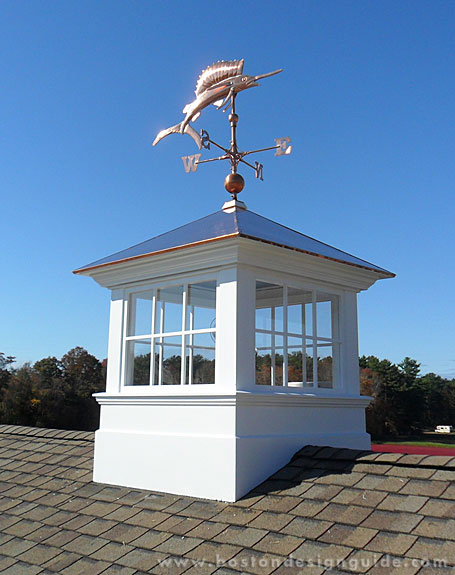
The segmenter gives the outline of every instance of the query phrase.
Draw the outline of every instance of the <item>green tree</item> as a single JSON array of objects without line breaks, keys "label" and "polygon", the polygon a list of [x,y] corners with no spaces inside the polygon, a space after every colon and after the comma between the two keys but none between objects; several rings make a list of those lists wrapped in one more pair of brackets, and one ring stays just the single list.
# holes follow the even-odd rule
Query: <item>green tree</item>
[{"label": "green tree", "polygon": [[100,391],[104,388],[103,367],[100,361],[94,356],[90,354],[82,347],[75,347],[62,357],[61,362],[65,382],[73,391],[77,396],[88,398],[94,393]]},{"label": "green tree", "polygon": [[35,425],[36,416],[36,412],[39,407],[39,403],[34,395],[34,373],[30,365],[26,364],[21,368],[15,371],[9,381],[8,386],[4,391],[2,405],[2,422],[17,425],[31,426]]},{"label": "green tree", "polygon": [[49,357],[38,361],[34,364],[33,368],[39,377],[40,381],[43,386],[50,385],[50,386],[54,385],[56,381],[61,381],[63,374],[63,365],[57,358],[53,357]]},{"label": "green tree", "polygon": [[[8,373],[8,382],[2,391],[0,416],[3,423],[69,429],[81,429],[92,430],[98,428],[99,408],[91,394],[104,390],[106,367],[82,347],[72,349],[59,360],[54,357],[48,357],[36,362],[32,367],[28,365]],[[2,355],[2,365],[7,365],[7,359]]]},{"label": "green tree", "polygon": [[133,378],[133,385],[148,385],[150,380],[151,358],[151,353],[138,355],[134,357]]},{"label": "green tree", "polygon": [[0,394],[7,386],[11,376],[11,371],[7,368],[10,364],[14,363],[15,357],[11,356],[7,356],[2,352],[0,352]]},{"label": "green tree", "polygon": [[90,354],[83,347],[75,347],[61,358],[62,374],[65,398],[63,427],[69,429],[96,429],[99,421],[99,408],[92,394],[103,390],[105,386],[104,371],[102,364],[96,357]]},{"label": "green tree", "polygon": [[380,361],[376,356],[360,357],[362,393],[365,393],[365,387],[369,388],[366,393],[373,396],[374,400],[367,409],[367,429],[374,435],[393,435],[413,433],[421,429],[424,423],[423,411],[424,399],[418,377],[420,366],[416,361],[407,357],[398,366],[386,359]]},{"label": "green tree", "polygon": [[436,425],[453,425],[455,422],[455,380],[449,380],[430,372],[419,379],[419,383],[424,400],[423,414],[424,418],[424,424],[427,429],[434,429]]}]

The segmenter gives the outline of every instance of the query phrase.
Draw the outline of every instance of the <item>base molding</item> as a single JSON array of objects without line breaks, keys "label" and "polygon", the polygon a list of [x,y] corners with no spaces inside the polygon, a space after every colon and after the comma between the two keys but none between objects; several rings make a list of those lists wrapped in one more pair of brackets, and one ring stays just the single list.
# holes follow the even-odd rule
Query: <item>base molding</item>
[{"label": "base molding", "polygon": [[313,434],[282,437],[271,436],[257,437],[225,437],[166,435],[98,430],[95,435],[95,455],[93,480],[97,482],[201,498],[232,502],[239,499],[287,463],[297,451],[306,445],[330,445],[334,447],[354,447],[360,449],[369,449],[369,434]]},{"label": "base molding", "polygon": [[365,431],[364,411],[369,399],[360,397],[288,397],[284,394],[249,394],[240,392],[233,396],[199,397],[192,401],[187,397],[145,398],[96,395],[101,407],[101,428],[95,435],[94,481],[129,487],[232,502],[237,500],[286,464],[297,451],[308,444],[361,449],[370,449],[370,437]]}]

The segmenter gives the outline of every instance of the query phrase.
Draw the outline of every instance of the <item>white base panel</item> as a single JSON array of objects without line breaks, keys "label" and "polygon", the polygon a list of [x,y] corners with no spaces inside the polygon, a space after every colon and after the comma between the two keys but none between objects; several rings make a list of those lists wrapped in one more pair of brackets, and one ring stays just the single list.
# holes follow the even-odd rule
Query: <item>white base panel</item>
[{"label": "white base panel", "polygon": [[96,431],[95,442],[94,481],[123,486],[217,500],[235,501],[235,438],[220,438],[162,435],[129,432],[103,431]]},{"label": "white base panel", "polygon": [[287,463],[296,452],[307,444],[362,449],[370,449],[370,437],[364,430],[364,411],[369,399],[357,397],[320,397],[238,393],[234,395],[221,397],[163,398],[114,397],[100,394],[97,398],[101,405],[101,428],[95,435],[94,481],[128,487],[231,502],[239,499]]},{"label": "white base panel", "polygon": [[288,463],[294,454],[307,445],[316,445],[336,447],[343,447],[368,450],[371,446],[370,436],[366,433],[350,434],[313,434],[274,438],[237,438],[237,468],[236,501],[242,497]]}]

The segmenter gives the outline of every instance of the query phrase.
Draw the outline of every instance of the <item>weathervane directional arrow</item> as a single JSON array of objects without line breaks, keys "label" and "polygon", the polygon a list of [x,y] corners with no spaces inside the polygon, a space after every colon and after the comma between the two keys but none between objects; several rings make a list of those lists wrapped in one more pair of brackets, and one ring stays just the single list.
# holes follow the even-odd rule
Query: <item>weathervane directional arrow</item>
[{"label": "weathervane directional arrow", "polygon": [[[199,77],[195,91],[196,97],[194,101],[184,107],[183,111],[186,115],[182,122],[160,132],[152,143],[155,145],[164,138],[173,133],[187,134],[191,136],[200,150],[205,149],[210,150],[212,145],[221,150],[224,154],[217,157],[201,160],[202,153],[182,157],[185,173],[195,172],[200,164],[227,159],[231,165],[231,173],[225,178],[225,187],[234,199],[244,186],[244,179],[237,171],[239,163],[244,164],[253,169],[257,178],[263,181],[263,165],[255,160],[254,166],[243,158],[248,155],[276,149],[275,156],[288,155],[292,152],[291,138],[287,137],[275,139],[275,146],[248,151],[240,151],[237,144],[237,126],[239,118],[235,107],[237,94],[241,91],[258,85],[257,80],[281,73],[281,69],[266,74],[255,76],[243,75],[244,60],[238,60],[217,62],[204,70]],[[211,139],[208,132],[203,129],[198,133],[192,126],[190,122],[197,120],[203,109],[212,103],[219,109],[223,109],[224,112],[230,108],[229,120],[231,129],[231,139],[229,148],[225,148]]]}]

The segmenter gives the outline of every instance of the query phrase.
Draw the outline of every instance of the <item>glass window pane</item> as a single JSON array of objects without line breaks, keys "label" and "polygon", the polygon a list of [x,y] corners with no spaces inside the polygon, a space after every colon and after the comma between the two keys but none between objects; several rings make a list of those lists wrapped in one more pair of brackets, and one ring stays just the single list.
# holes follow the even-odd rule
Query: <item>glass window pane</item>
[{"label": "glass window pane", "polygon": [[259,329],[279,331],[283,332],[283,287],[265,282],[257,281],[256,284],[256,328]]},{"label": "glass window pane", "polygon": [[307,290],[289,287],[288,290],[288,333],[303,334],[304,332],[308,335],[312,335],[312,294],[311,290]]},{"label": "glass window pane", "polygon": [[181,382],[181,356],[182,336],[175,336],[162,338],[162,342],[156,341],[155,346],[157,352],[161,352],[161,371],[162,385],[179,385]]},{"label": "glass window pane", "polygon": [[257,333],[256,334],[256,348],[259,349],[265,348],[267,349],[271,349],[271,335],[269,334],[259,332]]},{"label": "glass window pane", "polygon": [[271,349],[267,350],[257,350],[256,355],[256,385],[271,385]]},{"label": "glass window pane", "polygon": [[155,333],[159,333],[182,332],[183,296],[183,286],[172,286],[166,288],[157,290],[156,314],[155,323]]},{"label": "glass window pane", "polygon": [[275,361],[273,367],[274,371],[272,375],[272,384],[278,386],[283,386],[283,357],[284,349],[283,344],[284,340],[283,336],[273,336],[274,340],[275,354]]},{"label": "glass window pane", "polygon": [[216,307],[216,281],[204,282],[189,285],[188,288],[187,312],[186,329],[206,329],[215,327]]},{"label": "glass window pane", "polygon": [[333,314],[336,310],[338,296],[332,294],[328,294],[320,292],[317,292],[317,301],[316,305],[317,321],[317,336],[325,338],[335,338],[333,323]]},{"label": "glass window pane", "polygon": [[302,351],[292,350],[288,351],[288,383],[302,383],[304,379],[304,376],[302,368],[302,358],[303,356]]},{"label": "glass window pane", "polygon": [[333,359],[332,346],[318,346],[317,351],[318,363],[317,370],[318,388],[333,388]]},{"label": "glass window pane", "polygon": [[215,384],[215,345],[214,334],[208,334],[196,334],[191,336],[187,336],[187,346],[186,350],[187,366],[186,382],[194,384]]},{"label": "glass window pane", "polygon": [[256,309],[256,329],[264,329],[271,330],[272,321],[271,318],[271,308],[264,308],[260,309]]},{"label": "glass window pane", "polygon": [[151,340],[142,340],[140,341],[132,341],[128,342],[129,353],[130,361],[132,362],[130,374],[131,380],[127,382],[127,385],[150,385],[150,369],[151,347]]},{"label": "glass window pane", "polygon": [[313,355],[313,344],[311,340],[307,340],[306,351],[306,383],[309,387],[314,385],[314,371],[313,366],[314,362]]},{"label": "glass window pane", "polygon": [[150,290],[150,292],[145,292],[132,296],[132,309],[135,310],[135,316],[131,322],[129,335],[149,335],[152,331],[152,316],[153,294]]},{"label": "glass window pane", "polygon": [[[287,308],[283,303],[284,287],[263,281],[256,281],[256,383],[262,385],[284,385],[285,380],[290,386],[334,388],[334,369],[333,364],[338,362],[338,344],[327,340],[338,340],[338,324],[339,296],[307,288],[287,287]],[[285,354],[287,362],[287,373],[283,374]],[[284,334],[284,323],[287,323],[287,334]],[[259,330],[267,332],[261,334]]]},{"label": "glass window pane", "polygon": [[261,385],[271,385],[271,335],[258,333],[256,335],[256,384]]},{"label": "glass window pane", "polygon": [[302,361],[305,354],[304,342],[303,338],[293,337],[288,337],[288,383],[298,383],[302,384],[305,378],[304,367]]},{"label": "glass window pane", "polygon": [[155,338],[155,361],[154,370],[153,385],[159,385],[159,377],[160,355],[160,349],[159,340]]}]

